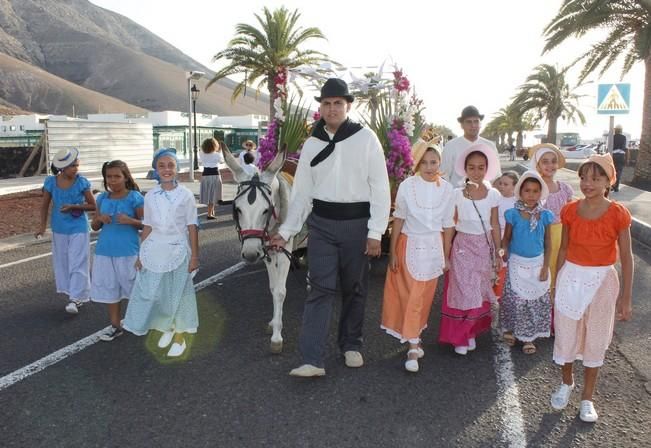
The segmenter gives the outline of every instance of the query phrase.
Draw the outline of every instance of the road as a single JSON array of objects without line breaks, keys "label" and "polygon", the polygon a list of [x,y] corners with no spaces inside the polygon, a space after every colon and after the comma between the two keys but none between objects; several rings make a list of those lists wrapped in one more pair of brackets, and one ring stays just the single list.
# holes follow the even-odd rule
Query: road
[{"label": "road", "polygon": [[[607,446],[638,447],[651,445],[651,391],[648,387],[651,305],[645,291],[651,290],[651,250],[636,243],[635,321],[619,325],[600,378],[596,401],[601,420],[593,425],[583,423],[577,418],[578,393],[564,413],[553,412],[548,405],[549,395],[560,379],[551,359],[552,340],[540,341],[538,354],[528,357],[515,348],[511,353],[487,334],[478,339],[478,349],[466,357],[457,357],[450,348],[435,344],[439,320],[440,290],[424,337],[426,354],[418,374],[404,372],[405,348],[378,329],[386,259],[373,260],[365,326],[365,367],[348,370],[335,349],[334,322],[326,362],[327,376],[313,381],[288,377],[289,370],[298,365],[297,339],[305,290],[305,271],[290,272],[284,322],[284,354],[270,355],[265,329],[273,308],[262,265],[246,266],[198,292],[200,328],[185,359],[170,361],[156,345],[157,337],[124,336],[110,343],[98,342],[0,390],[0,433],[3,447],[423,447],[444,446],[477,447],[525,446]],[[13,373],[108,326],[105,309],[96,303],[83,307],[77,317],[64,313],[65,298],[54,293],[49,255],[9,266],[1,266],[50,252],[48,243],[0,253],[0,386]],[[241,262],[228,206],[221,206],[218,220],[206,224],[201,232],[201,270],[196,278],[198,282]]]}]

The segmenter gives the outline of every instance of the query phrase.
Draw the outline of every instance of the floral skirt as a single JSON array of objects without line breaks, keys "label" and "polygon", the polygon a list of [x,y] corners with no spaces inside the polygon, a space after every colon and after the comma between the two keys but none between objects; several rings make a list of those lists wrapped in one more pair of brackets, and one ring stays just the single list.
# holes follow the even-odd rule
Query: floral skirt
[{"label": "floral skirt", "polygon": [[506,273],[506,281],[500,305],[499,315],[500,319],[500,325],[503,332],[512,332],[516,339],[525,342],[531,342],[538,338],[550,336],[551,318],[551,308],[552,310],[550,290],[548,290],[541,296],[534,299],[529,299],[521,297],[514,291],[511,285],[510,272]]}]

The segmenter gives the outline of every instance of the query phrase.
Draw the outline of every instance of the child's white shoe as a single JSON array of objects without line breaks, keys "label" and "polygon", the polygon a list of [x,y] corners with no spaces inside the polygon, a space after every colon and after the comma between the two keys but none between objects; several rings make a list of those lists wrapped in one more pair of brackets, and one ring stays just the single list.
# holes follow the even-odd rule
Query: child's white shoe
[{"label": "child's white shoe", "polygon": [[468,342],[468,351],[472,351],[476,349],[476,342],[475,338],[470,338]]},{"label": "child's white shoe", "polygon": [[597,421],[598,415],[595,409],[592,401],[586,400],[582,400],[580,406],[580,419],[584,422],[592,423]]},{"label": "child's white shoe", "polygon": [[158,342],[158,347],[160,348],[164,348],[168,346],[169,346],[172,341],[174,335],[174,331],[164,331],[162,335]]},{"label": "child's white shoe", "polygon": [[[410,372],[414,373],[419,371],[419,366],[418,359],[408,359],[405,363],[405,369]],[[412,353],[417,355],[417,358],[421,358],[425,355],[423,351],[420,347],[416,349],[410,349],[407,353],[408,357]]]},{"label": "child's white shoe", "polygon": [[468,347],[466,346],[455,346],[455,353],[459,354],[460,355],[467,355],[468,351]]},{"label": "child's white shoe", "polygon": [[574,387],[574,384],[570,385],[563,384],[551,395],[551,406],[556,410],[563,410],[567,405],[569,401],[571,393]]}]

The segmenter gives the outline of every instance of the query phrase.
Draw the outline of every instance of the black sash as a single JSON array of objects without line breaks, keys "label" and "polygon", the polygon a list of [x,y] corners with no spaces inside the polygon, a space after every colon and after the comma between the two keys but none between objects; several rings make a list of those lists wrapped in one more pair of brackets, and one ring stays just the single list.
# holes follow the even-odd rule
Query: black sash
[{"label": "black sash", "polygon": [[358,132],[363,127],[358,123],[354,122],[347,118],[339,127],[332,139],[329,138],[329,136],[325,130],[325,122],[322,118],[317,122],[313,129],[312,136],[328,143],[310,162],[311,167],[314,167],[330,156],[334,149],[336,143],[342,141]]}]

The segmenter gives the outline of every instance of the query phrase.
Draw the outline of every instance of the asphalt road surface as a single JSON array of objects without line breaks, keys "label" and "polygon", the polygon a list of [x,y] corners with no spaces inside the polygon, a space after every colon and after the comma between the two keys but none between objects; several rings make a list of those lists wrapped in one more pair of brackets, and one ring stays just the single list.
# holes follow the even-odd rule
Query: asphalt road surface
[{"label": "asphalt road surface", "polygon": [[[424,337],[426,354],[418,374],[408,374],[403,367],[406,349],[379,329],[385,258],[372,262],[365,328],[364,368],[347,369],[336,349],[333,320],[325,377],[305,380],[288,377],[289,369],[298,366],[297,339],[305,291],[305,270],[289,273],[284,318],[284,353],[271,355],[266,327],[273,308],[263,264],[240,268],[198,292],[200,326],[185,357],[171,362],[156,345],[158,333],[145,338],[126,335],[114,341],[92,343],[74,354],[70,347],[108,325],[105,308],[97,303],[83,307],[77,317],[64,313],[65,297],[55,294],[49,255],[9,266],[1,266],[50,252],[49,244],[45,243],[0,254],[0,447],[442,447],[571,446],[636,447],[651,446],[651,397],[644,362],[649,359],[651,308],[646,291],[651,290],[651,251],[636,243],[635,321],[620,325],[601,374],[595,403],[601,419],[595,424],[584,424],[577,418],[579,395],[575,393],[568,408],[561,413],[550,410],[549,395],[561,379],[551,360],[552,340],[540,341],[537,355],[527,357],[517,348],[510,351],[487,334],[478,339],[478,349],[464,358],[436,342],[440,302],[439,293]],[[201,230],[201,267],[196,283],[240,263],[239,246],[227,207],[219,207],[220,217]],[[15,372],[63,348],[60,361],[15,382]],[[576,383],[583,384],[579,367]]]}]

